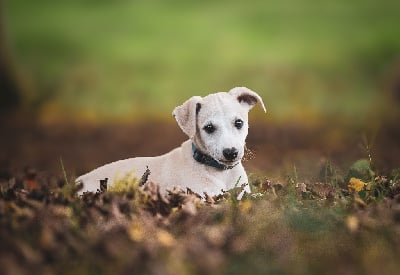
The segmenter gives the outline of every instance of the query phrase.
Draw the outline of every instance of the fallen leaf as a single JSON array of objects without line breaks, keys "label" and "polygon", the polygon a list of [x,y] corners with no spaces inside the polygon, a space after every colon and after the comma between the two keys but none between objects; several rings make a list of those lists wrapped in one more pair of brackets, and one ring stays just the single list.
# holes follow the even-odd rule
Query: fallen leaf
[{"label": "fallen leaf", "polygon": [[352,177],[349,182],[348,187],[348,188],[353,190],[357,192],[359,192],[368,184],[357,178]]},{"label": "fallen leaf", "polygon": [[169,247],[171,247],[175,245],[176,243],[176,241],[174,237],[168,232],[164,230],[161,230],[157,232],[157,238],[159,242],[162,246]]},{"label": "fallen leaf", "polygon": [[352,233],[356,232],[359,228],[359,220],[356,216],[352,215],[351,215],[347,217],[345,221],[347,227]]}]

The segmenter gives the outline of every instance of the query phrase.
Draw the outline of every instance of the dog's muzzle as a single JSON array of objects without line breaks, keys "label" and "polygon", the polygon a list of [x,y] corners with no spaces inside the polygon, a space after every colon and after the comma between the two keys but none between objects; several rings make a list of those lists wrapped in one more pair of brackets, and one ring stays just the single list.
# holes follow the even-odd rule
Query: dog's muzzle
[{"label": "dog's muzzle", "polygon": [[[215,168],[219,170],[228,170],[233,168],[240,163],[238,162],[233,165],[226,165],[219,162],[210,156],[207,155],[202,152],[192,143],[193,158],[197,161],[205,165],[207,165]],[[237,150],[235,153],[231,150],[236,148],[231,148],[229,152],[228,152],[232,158],[231,160],[235,159],[238,154]],[[225,158],[226,158],[224,151],[223,153]],[[235,155],[234,157],[232,156]]]},{"label": "dog's muzzle", "polygon": [[232,147],[233,148],[227,148],[223,150],[223,154],[226,160],[228,161],[232,161],[236,159],[238,155],[238,150],[236,148]]}]

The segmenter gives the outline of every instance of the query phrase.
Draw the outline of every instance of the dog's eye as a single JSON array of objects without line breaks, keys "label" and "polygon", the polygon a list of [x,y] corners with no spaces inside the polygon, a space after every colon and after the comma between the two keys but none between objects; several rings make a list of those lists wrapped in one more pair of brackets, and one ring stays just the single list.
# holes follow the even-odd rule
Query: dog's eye
[{"label": "dog's eye", "polygon": [[213,124],[210,124],[206,125],[203,129],[209,134],[213,133],[216,129],[214,125]]},{"label": "dog's eye", "polygon": [[237,119],[236,121],[235,119],[234,125],[237,129],[241,129],[242,128],[244,123],[241,119]]}]

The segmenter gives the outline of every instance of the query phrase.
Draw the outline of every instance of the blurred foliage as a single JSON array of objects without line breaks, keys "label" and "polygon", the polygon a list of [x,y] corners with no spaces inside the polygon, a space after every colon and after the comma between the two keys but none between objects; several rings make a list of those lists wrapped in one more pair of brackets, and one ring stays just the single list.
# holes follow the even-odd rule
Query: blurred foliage
[{"label": "blurred foliage", "polygon": [[86,193],[80,198],[76,194],[80,186],[67,183],[62,179],[30,169],[19,175],[2,176],[0,180],[0,274],[7,274],[214,274],[339,274],[397,274],[399,267],[400,184],[397,170],[387,177],[381,175],[374,177],[370,183],[364,183],[362,189],[342,188],[328,182],[299,183],[293,178],[286,183],[275,182],[264,178],[252,178],[253,193],[244,197],[240,202],[235,199],[241,188],[236,189],[214,198],[208,197],[204,202],[195,194],[174,189],[166,196],[161,196],[157,185],[150,181],[140,188],[136,180],[123,179],[126,191]]},{"label": "blurred foliage", "polygon": [[371,167],[369,160],[365,159],[361,159],[356,162],[350,167],[347,179],[353,178],[357,178],[366,181],[370,181],[375,175]]},{"label": "blurred foliage", "polygon": [[294,2],[285,0],[255,1],[164,1],[160,0],[144,1],[122,0],[117,1],[67,0],[52,1],[8,0],[6,6],[10,41],[26,86],[31,88],[24,96],[27,105],[38,111],[43,119],[54,120],[66,117],[84,119],[124,118],[145,113],[164,115],[192,95],[205,95],[211,92],[224,91],[238,85],[248,86],[262,95],[274,119],[319,120],[326,116],[350,118],[356,123],[395,112],[399,96],[400,78],[399,61],[400,39],[396,26],[400,25],[399,2],[390,0],[332,1],[303,0]]}]

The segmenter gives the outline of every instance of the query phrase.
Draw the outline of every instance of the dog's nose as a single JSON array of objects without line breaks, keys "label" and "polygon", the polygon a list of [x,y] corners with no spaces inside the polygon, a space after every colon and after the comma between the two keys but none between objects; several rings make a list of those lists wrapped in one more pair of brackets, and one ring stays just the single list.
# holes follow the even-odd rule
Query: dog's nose
[{"label": "dog's nose", "polygon": [[227,148],[223,150],[223,154],[226,160],[231,161],[235,159],[238,155],[238,153],[237,149],[233,147],[234,148]]}]

